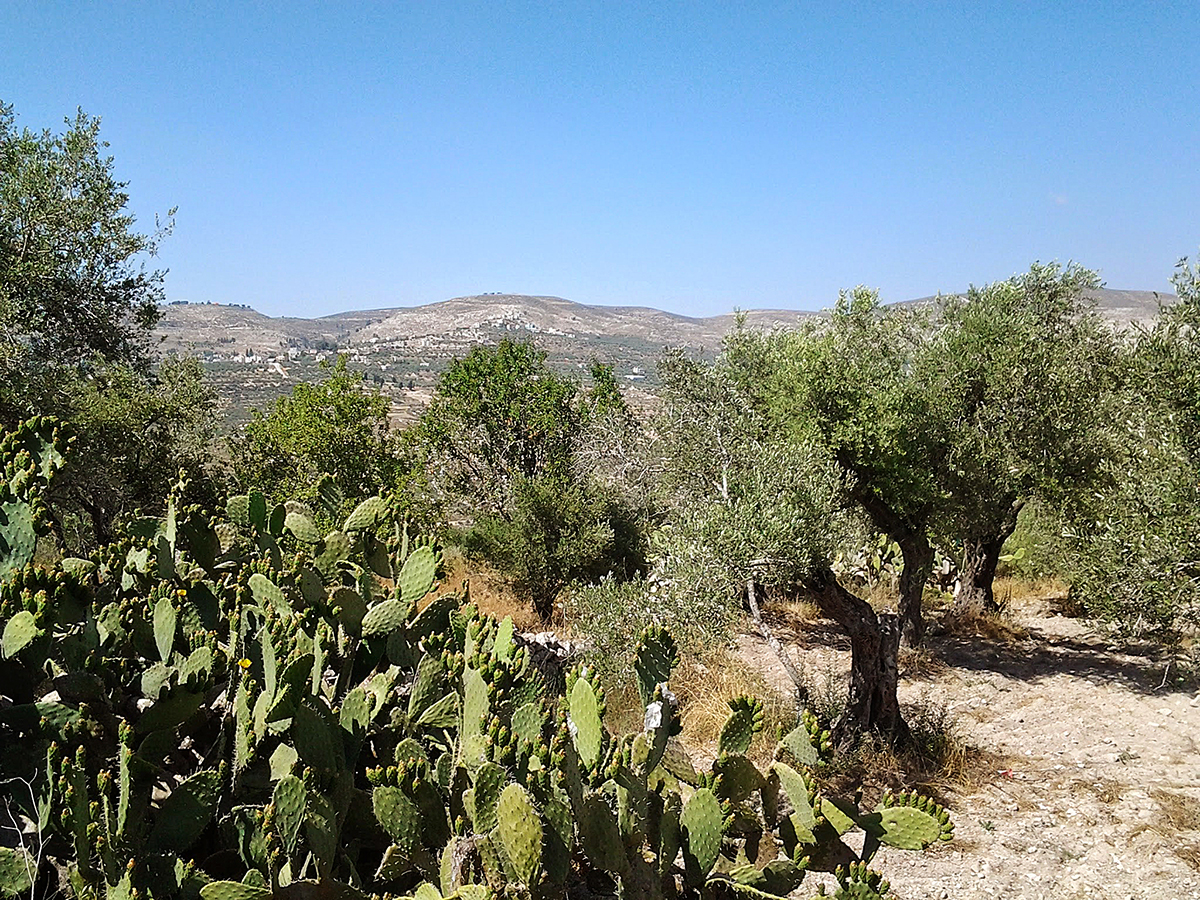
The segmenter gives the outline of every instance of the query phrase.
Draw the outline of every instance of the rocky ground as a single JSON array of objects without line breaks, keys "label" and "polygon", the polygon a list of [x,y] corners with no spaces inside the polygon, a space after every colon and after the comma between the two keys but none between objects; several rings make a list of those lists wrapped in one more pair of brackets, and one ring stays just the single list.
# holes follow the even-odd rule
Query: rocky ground
[{"label": "rocky ground", "polygon": [[[955,813],[956,840],[924,854],[883,850],[874,865],[890,879],[896,900],[997,898],[1127,900],[1200,900],[1200,695],[1182,689],[1153,649],[1113,644],[1078,620],[1055,614],[1052,604],[1034,599],[1011,614],[1015,633],[1006,640],[934,634],[925,653],[909,657],[901,688],[902,701],[946,716],[957,738],[970,748],[959,786],[938,784],[937,793]],[[812,625],[785,632],[795,657],[817,682],[847,666],[847,652],[827,647],[828,634],[814,634]],[[759,637],[744,634],[739,640],[741,655],[782,691],[791,688],[781,666]]]}]

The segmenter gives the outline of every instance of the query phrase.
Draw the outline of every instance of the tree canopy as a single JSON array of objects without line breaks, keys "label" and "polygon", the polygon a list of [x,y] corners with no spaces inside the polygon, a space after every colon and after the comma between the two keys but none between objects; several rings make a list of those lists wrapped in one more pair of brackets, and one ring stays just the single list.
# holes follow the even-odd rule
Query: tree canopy
[{"label": "tree canopy", "polygon": [[0,104],[0,363],[6,376],[0,389],[0,414],[10,421],[44,401],[57,369],[78,367],[90,361],[146,364],[150,333],[158,319],[165,273],[145,267],[171,226],[170,216],[150,234],[141,233],[128,209],[129,196],[115,174],[113,157],[104,154],[108,145],[99,136],[100,120],[79,110],[62,133],[17,128],[12,106]]}]

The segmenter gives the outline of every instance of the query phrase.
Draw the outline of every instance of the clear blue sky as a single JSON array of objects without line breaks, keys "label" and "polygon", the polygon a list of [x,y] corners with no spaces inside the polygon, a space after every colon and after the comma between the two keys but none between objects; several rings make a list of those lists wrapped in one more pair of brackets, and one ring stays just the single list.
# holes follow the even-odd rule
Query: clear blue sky
[{"label": "clear blue sky", "polygon": [[1165,290],[1175,259],[1200,247],[1200,3],[701,3],[697,2],[276,4],[20,2],[0,2],[0,94],[27,127],[56,126],[78,106],[98,116],[141,223],[177,204],[177,229],[161,253],[171,298],[249,303],[270,314],[313,315],[345,309],[414,304],[487,291],[555,294],[586,303],[650,305],[698,315],[752,307],[816,308],[830,304],[839,288],[865,282],[897,301],[1006,277],[1036,260],[1074,260],[1098,269],[1110,287]]}]

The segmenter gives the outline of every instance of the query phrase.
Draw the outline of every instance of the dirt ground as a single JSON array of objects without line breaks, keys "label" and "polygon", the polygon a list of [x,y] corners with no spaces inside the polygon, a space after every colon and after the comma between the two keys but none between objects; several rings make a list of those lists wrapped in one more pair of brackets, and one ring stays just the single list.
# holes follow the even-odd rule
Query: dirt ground
[{"label": "dirt ground", "polygon": [[[948,711],[956,734],[970,747],[975,769],[965,787],[943,787],[938,793],[953,811],[956,840],[922,854],[883,849],[873,865],[890,880],[896,900],[997,898],[1127,900],[1200,900],[1200,694],[1175,690],[1155,654],[1137,646],[1117,646],[1081,621],[1056,614],[1050,603],[1032,600],[1011,614],[1020,636],[1003,644],[977,637],[931,636],[929,647],[902,676],[901,701]],[[796,632],[778,635],[793,647],[793,656],[818,682],[848,667],[847,651],[827,648],[828,637]],[[739,654],[783,692],[792,686],[777,659],[757,635],[739,636]]]}]

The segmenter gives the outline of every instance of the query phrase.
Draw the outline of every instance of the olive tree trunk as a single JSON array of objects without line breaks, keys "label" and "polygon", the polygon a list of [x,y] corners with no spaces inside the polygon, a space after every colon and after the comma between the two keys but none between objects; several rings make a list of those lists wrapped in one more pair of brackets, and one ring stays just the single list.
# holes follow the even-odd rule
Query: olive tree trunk
[{"label": "olive tree trunk", "polygon": [[993,533],[989,535],[970,539],[965,542],[962,563],[960,570],[958,595],[949,615],[954,618],[970,618],[997,612],[999,608],[994,595],[994,582],[998,565],[1004,544],[1015,530],[1019,513],[1024,504],[1022,500],[1014,500],[1010,505]]},{"label": "olive tree trunk", "polygon": [[912,532],[902,540],[898,540],[903,559],[903,567],[899,581],[899,613],[903,639],[907,646],[916,647],[921,645],[925,632],[925,622],[922,610],[924,587],[932,573],[934,556],[933,549],[924,535]]},{"label": "olive tree trunk", "polygon": [[825,615],[837,622],[851,639],[851,670],[846,707],[832,727],[833,741],[841,749],[852,747],[865,734],[872,733],[895,745],[906,743],[912,737],[901,715],[897,696],[898,676],[897,657],[901,630],[899,617],[889,614],[878,615],[866,601],[842,587],[831,570],[825,569],[814,573],[805,584]]},{"label": "olive tree trunk", "polygon": [[922,606],[924,586],[933,569],[933,551],[922,522],[901,515],[861,483],[853,490],[853,496],[862,507],[878,530],[886,534],[899,545],[903,559],[903,568],[899,582],[899,610],[902,627],[902,636],[908,646],[917,647],[923,640],[925,629]]}]

